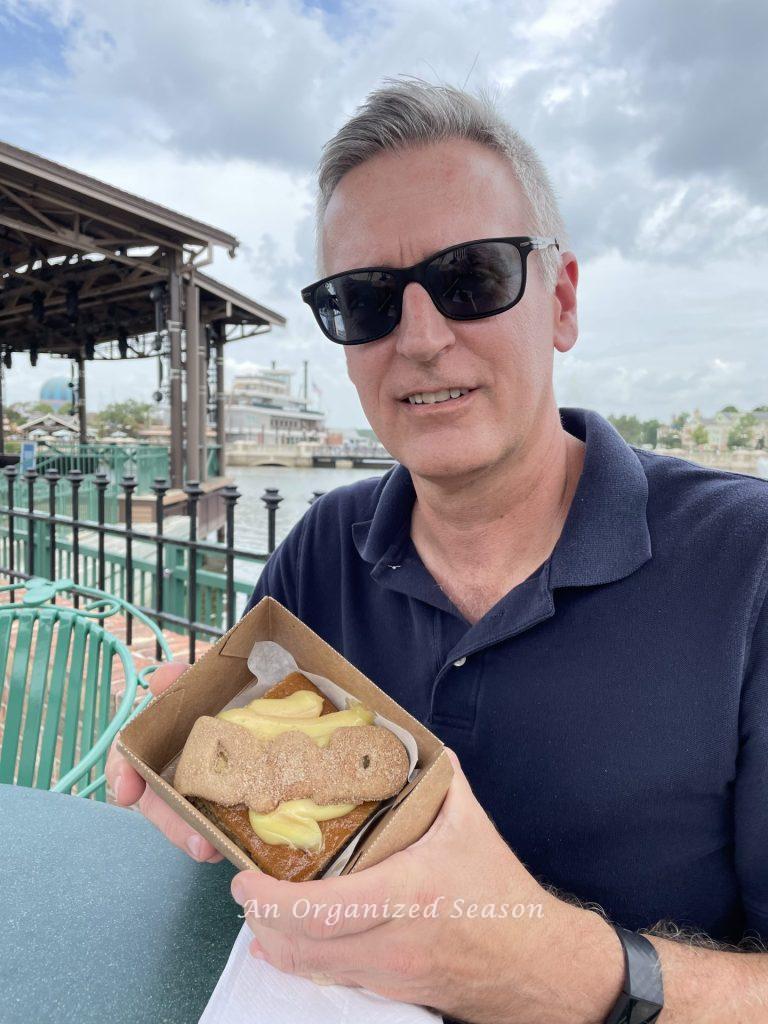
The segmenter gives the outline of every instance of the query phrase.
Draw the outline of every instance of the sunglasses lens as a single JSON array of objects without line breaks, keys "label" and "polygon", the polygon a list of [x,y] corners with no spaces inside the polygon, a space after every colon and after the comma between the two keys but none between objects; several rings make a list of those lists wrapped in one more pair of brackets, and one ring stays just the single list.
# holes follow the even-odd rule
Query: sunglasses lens
[{"label": "sunglasses lens", "polygon": [[437,305],[446,316],[457,319],[478,317],[491,314],[512,304],[519,297],[523,275],[522,259],[517,246],[509,242],[490,241],[457,247],[435,259],[427,268],[428,285]]},{"label": "sunglasses lens", "polygon": [[320,285],[315,291],[314,304],[322,323],[330,337],[343,344],[359,343],[382,336],[394,327],[399,315],[396,284],[393,276],[385,271],[371,271],[359,273],[343,274]]}]

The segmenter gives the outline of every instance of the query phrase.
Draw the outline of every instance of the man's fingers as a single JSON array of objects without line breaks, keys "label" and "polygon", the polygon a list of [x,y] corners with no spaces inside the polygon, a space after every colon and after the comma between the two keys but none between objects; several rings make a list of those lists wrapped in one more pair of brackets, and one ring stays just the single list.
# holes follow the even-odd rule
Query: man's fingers
[{"label": "man's fingers", "polygon": [[446,747],[445,751],[453,766],[453,775],[446,795],[435,819],[430,827],[424,835],[409,846],[407,850],[413,850],[436,839],[447,826],[462,821],[469,809],[480,808],[482,814],[485,815],[477,801],[462,769],[457,754],[451,749]]},{"label": "man's fingers", "polygon": [[166,836],[171,843],[197,860],[215,862],[222,859],[221,855],[212,844],[196,831],[153,791],[147,786],[139,802],[139,808],[146,818]]},{"label": "man's fingers", "polygon": [[280,971],[309,978],[321,984],[340,984],[352,987],[369,986],[372,975],[380,975],[386,979],[406,978],[413,972],[421,969],[419,953],[408,948],[403,941],[403,932],[395,929],[378,929],[362,938],[358,936],[344,936],[322,940],[282,933],[253,921],[249,918],[249,927],[255,938],[249,945],[249,952],[259,955]]},{"label": "man's fingers", "polygon": [[106,777],[118,805],[123,806],[129,806],[136,802],[144,791],[145,781],[133,768],[117,750],[113,743],[109,751],[105,768]]},{"label": "man's fingers", "polygon": [[145,789],[145,780],[126,762],[124,758],[115,751],[110,757],[106,769],[106,773],[108,781],[118,805],[126,807],[135,803],[141,796]]},{"label": "man's fingers", "polygon": [[253,918],[256,923],[287,934],[318,940],[366,932],[400,915],[403,908],[414,904],[425,905],[434,899],[427,872],[414,871],[412,863],[406,864],[402,854],[395,854],[379,864],[349,875],[305,882],[280,881],[260,872],[242,871],[232,879],[232,895]]},{"label": "man's fingers", "polygon": [[[113,744],[109,752],[105,770],[108,782],[117,803],[121,806],[130,806],[140,798],[145,789],[145,782],[118,752]],[[149,689],[155,697],[168,688],[189,666],[183,662],[171,662],[161,665],[149,678]]]},{"label": "man's fingers", "polygon": [[163,664],[149,676],[149,689],[156,696],[165,690],[190,667],[188,663],[177,661],[171,661]]},{"label": "man's fingers", "polygon": [[[212,863],[220,862],[224,857],[212,844],[192,828],[146,785],[145,781],[116,749],[114,744],[110,749],[105,770],[108,782],[119,805],[128,806],[138,802],[139,808],[146,818],[162,832],[172,843],[197,860]],[[154,696],[161,694],[190,666],[185,662],[170,662],[162,665],[149,677],[149,687]]]}]

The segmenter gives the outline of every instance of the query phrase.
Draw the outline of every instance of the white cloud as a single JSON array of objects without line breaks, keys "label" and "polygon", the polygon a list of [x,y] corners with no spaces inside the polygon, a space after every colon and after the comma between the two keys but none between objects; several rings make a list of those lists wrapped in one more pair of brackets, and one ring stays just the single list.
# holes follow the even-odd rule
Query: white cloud
[{"label": "white cloud", "polygon": [[[312,228],[313,170],[322,145],[384,75],[409,73],[462,85],[471,69],[469,86],[496,89],[503,112],[540,152],[558,192],[580,266],[580,339],[573,353],[558,361],[557,384],[561,402],[664,418],[676,408],[765,402],[766,356],[765,269],[768,246],[768,149],[760,130],[768,97],[758,41],[767,8],[756,0],[701,0],[695,21],[668,0],[525,0],[521,3],[393,0],[388,5],[342,2],[334,14],[290,0],[162,0],[66,0],[32,0],[6,7],[5,20],[48,16],[66,40],[55,60],[40,56],[38,72],[28,80],[0,69],[0,136],[235,233],[243,242],[235,262],[219,255],[210,272],[289,317],[287,329],[227,347],[232,364],[276,359],[297,369],[307,357],[335,422],[364,424],[340,348],[322,339],[298,292],[314,276]],[[118,388],[108,365],[88,366],[96,405],[132,389],[145,396],[155,387],[152,363],[123,366]],[[46,375],[63,372],[62,363],[41,359],[37,372],[15,368],[8,376],[8,399],[34,397]]]},{"label": "white cloud", "polygon": [[747,409],[765,403],[768,327],[768,310],[764,310],[764,267],[753,261],[719,257],[702,267],[633,262],[614,252],[580,266],[579,307],[580,336],[573,351],[556,359],[555,383],[559,404],[588,406],[604,413],[636,413],[642,417],[667,419],[673,411],[698,406],[705,412],[714,412],[728,402]]}]

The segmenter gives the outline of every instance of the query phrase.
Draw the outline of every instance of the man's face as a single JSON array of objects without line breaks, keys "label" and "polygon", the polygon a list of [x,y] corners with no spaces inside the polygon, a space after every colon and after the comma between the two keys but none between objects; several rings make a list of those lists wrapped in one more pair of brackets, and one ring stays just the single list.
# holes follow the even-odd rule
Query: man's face
[{"label": "man's face", "polygon": [[[570,272],[561,271],[560,298],[545,291],[538,252],[529,255],[526,290],[521,302],[505,312],[475,321],[455,322],[441,315],[422,286],[411,282],[404,291],[402,318],[396,329],[383,339],[345,348],[348,370],[369,423],[386,449],[415,475],[435,479],[459,479],[480,473],[513,456],[532,436],[552,397],[553,348],[570,348],[576,338],[575,309],[576,262],[572,259]],[[521,189],[503,157],[484,146],[462,140],[453,140],[402,153],[378,155],[345,175],[333,193],[324,219],[323,246],[326,275],[369,265],[409,266],[448,246],[477,238],[535,234]],[[434,392],[453,387],[472,389],[468,395],[440,403],[413,405],[402,395],[415,392]],[[562,297],[574,303],[564,330]]]}]

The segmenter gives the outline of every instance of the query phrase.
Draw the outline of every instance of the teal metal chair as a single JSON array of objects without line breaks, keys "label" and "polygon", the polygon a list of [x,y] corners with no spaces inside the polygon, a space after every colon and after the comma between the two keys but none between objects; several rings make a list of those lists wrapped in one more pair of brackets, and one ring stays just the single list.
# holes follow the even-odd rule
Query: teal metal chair
[{"label": "teal metal chair", "polygon": [[[11,783],[106,801],[105,764],[108,750],[118,731],[153,698],[151,692],[134,708],[137,691],[149,688],[149,676],[159,665],[153,664],[137,672],[127,644],[108,631],[106,621],[112,615],[130,613],[152,631],[166,660],[172,660],[172,653],[160,629],[151,619],[119,597],[63,579],[58,581],[36,578],[0,587],[0,593],[9,591],[10,603],[0,605],[0,783]],[[112,712],[111,680],[116,663],[122,666],[126,688],[116,711]],[[80,608],[55,603],[57,595],[71,598],[80,594]]]}]

